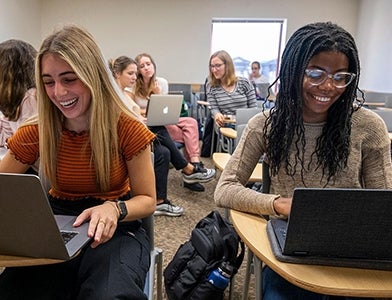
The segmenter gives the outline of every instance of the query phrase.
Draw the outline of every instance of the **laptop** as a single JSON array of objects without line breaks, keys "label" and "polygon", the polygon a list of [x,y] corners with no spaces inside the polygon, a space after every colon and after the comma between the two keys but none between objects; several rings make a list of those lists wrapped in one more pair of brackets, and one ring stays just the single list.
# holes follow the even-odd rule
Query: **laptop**
[{"label": "laptop", "polygon": [[166,125],[177,124],[180,116],[183,99],[183,95],[175,94],[152,94],[148,103],[146,114],[147,118],[146,126],[162,126]]},{"label": "laptop", "polygon": [[44,189],[38,176],[29,174],[10,174],[0,173],[0,255],[5,255],[52,259],[67,260],[75,256],[78,252],[90,239],[87,235],[88,223],[85,223],[78,227],[73,227],[72,225],[76,218],[76,216],[54,215],[52,211]]},{"label": "laptop", "polygon": [[259,97],[263,99],[266,99],[268,94],[268,89],[270,84],[268,83],[257,83],[256,86]]},{"label": "laptop", "polygon": [[312,264],[347,267],[388,270],[392,270],[392,190],[380,189],[296,188],[293,195],[291,212],[288,221],[277,219],[270,219],[267,224],[267,231],[273,253],[279,261],[306,264]]}]

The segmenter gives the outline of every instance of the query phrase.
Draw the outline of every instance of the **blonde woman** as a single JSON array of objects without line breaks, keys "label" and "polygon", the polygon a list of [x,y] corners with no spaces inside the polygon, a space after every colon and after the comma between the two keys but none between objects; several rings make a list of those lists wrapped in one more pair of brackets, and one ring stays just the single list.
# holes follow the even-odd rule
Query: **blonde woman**
[{"label": "blonde woman", "polygon": [[150,145],[155,136],[146,127],[124,104],[94,38],[87,31],[75,26],[66,26],[43,40],[36,62],[36,77],[39,121],[20,127],[9,141],[9,150],[0,164],[0,172],[22,173],[39,158],[41,171],[49,181],[51,188],[49,192],[50,203],[54,212],[78,216],[74,224],[75,228],[84,222],[89,222],[88,234],[92,237],[92,242],[73,260],[58,264],[25,268],[7,268],[0,278],[0,299],[119,299],[147,299],[143,292],[144,283],[150,262],[149,243],[145,232],[140,227],[140,219],[154,213],[156,202],[154,170],[152,166]]}]

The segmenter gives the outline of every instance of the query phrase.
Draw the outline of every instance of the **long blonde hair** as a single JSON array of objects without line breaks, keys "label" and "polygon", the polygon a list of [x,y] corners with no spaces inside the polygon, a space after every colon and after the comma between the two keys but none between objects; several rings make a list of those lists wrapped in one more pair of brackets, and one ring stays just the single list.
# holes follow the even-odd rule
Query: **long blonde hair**
[{"label": "long blonde hair", "polygon": [[211,60],[216,57],[218,57],[225,65],[225,72],[224,76],[220,79],[216,79],[211,70],[211,68],[209,68],[209,74],[210,84],[213,88],[214,87],[221,85],[222,83],[228,86],[230,86],[234,85],[237,81],[237,77],[235,73],[235,69],[233,61],[229,53],[224,50],[219,50],[212,54],[209,61],[209,65],[211,65]]},{"label": "long blonde hair", "polygon": [[42,59],[45,54],[50,53],[58,55],[68,63],[79,78],[91,92],[91,114],[89,122],[89,141],[92,153],[89,163],[95,167],[96,175],[96,183],[101,191],[108,191],[110,187],[111,161],[119,156],[117,127],[120,113],[123,112],[136,119],[135,115],[127,109],[121,98],[119,92],[107,66],[99,47],[90,33],[79,27],[72,25],[68,25],[50,35],[43,41],[36,60],[36,74],[38,109],[38,122],[40,142],[40,170],[49,180],[55,189],[57,184],[56,180],[58,149],[64,121],[64,117],[60,110],[52,103],[47,94],[41,77],[42,69]]}]

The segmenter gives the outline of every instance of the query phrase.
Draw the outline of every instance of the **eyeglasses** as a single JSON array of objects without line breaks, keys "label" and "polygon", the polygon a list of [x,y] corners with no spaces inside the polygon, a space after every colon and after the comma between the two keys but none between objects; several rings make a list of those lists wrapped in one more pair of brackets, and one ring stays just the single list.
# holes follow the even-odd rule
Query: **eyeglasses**
[{"label": "eyeglasses", "polygon": [[356,74],[347,72],[338,72],[334,74],[328,74],[326,71],[318,69],[307,69],[306,68],[305,73],[308,78],[311,85],[316,86],[323,84],[328,78],[332,79],[332,81],[333,85],[337,88],[343,88],[348,86],[353,80],[356,76]]},{"label": "eyeglasses", "polygon": [[223,63],[221,64],[217,64],[208,66],[210,67],[210,69],[214,69],[218,70],[225,64]]}]

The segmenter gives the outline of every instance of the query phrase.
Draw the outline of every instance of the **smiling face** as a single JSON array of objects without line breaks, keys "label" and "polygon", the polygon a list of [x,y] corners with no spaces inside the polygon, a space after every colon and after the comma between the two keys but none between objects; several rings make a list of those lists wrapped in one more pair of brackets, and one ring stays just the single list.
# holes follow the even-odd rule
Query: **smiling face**
[{"label": "smiling face", "polygon": [[[330,77],[321,84],[316,86],[311,84],[308,77],[304,74],[302,95],[303,97],[303,121],[309,123],[318,123],[326,121],[329,109],[339,98],[345,90],[345,88],[336,88],[333,83],[333,81]],[[329,51],[327,52],[322,52],[312,57],[307,66],[307,69],[319,69],[324,71],[329,74],[334,74],[337,72],[347,72],[349,65],[349,61],[346,55],[340,52]]]},{"label": "smiling face", "polygon": [[123,89],[127,87],[131,87],[135,84],[137,77],[137,65],[133,63],[131,63],[120,73],[115,75],[121,89]]},{"label": "smiling face", "polygon": [[52,103],[62,112],[66,119],[65,126],[69,129],[79,132],[88,129],[91,107],[91,93],[89,89],[77,76],[69,64],[58,55],[49,53],[43,56],[41,62],[41,75],[45,90]]}]

